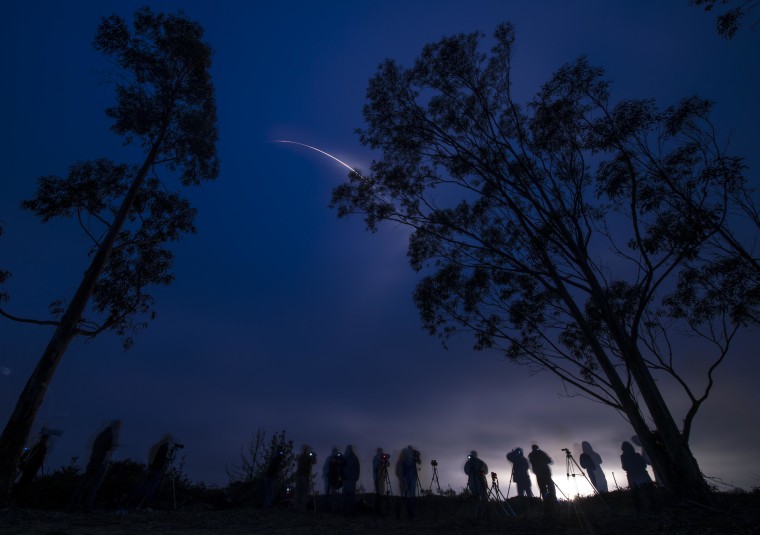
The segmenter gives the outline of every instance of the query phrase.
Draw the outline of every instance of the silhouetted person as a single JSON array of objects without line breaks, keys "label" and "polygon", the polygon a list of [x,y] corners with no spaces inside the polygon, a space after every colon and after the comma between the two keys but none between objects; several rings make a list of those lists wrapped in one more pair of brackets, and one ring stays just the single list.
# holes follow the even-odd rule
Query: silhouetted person
[{"label": "silhouetted person", "polygon": [[599,493],[603,493],[608,492],[608,487],[606,477],[601,467],[602,460],[599,454],[595,452],[589,442],[583,440],[582,445],[582,452],[579,458],[580,466],[587,471],[591,483]]},{"label": "silhouetted person", "polygon": [[531,489],[532,485],[529,473],[529,462],[524,456],[522,449],[518,447],[514,449],[506,455],[507,459],[513,464],[512,473],[512,478],[517,487],[517,492],[518,496],[534,497]]},{"label": "silhouetted person", "polygon": [[384,497],[387,493],[388,489],[387,487],[389,462],[390,462],[390,455],[384,452],[382,448],[379,446],[373,459],[373,481],[375,493],[375,507],[379,508]]},{"label": "silhouetted person", "polygon": [[528,456],[532,470],[536,476],[537,483],[539,492],[543,500],[549,503],[556,503],[556,490],[551,475],[550,465],[553,464],[553,460],[534,443],[531,453]]},{"label": "silhouetted person", "polygon": [[345,468],[345,460],[343,454],[338,451],[337,448],[333,448],[333,453],[328,460],[327,470],[328,494],[330,506],[333,511],[338,511],[341,507],[341,492],[344,486]]},{"label": "silhouetted person", "polygon": [[324,492],[325,496],[330,496],[330,479],[329,472],[330,466],[334,458],[338,453],[337,447],[333,447],[329,456],[327,456],[323,465],[322,474],[324,485]]},{"label": "silhouetted person", "polygon": [[485,500],[487,497],[488,487],[486,477],[488,468],[485,462],[478,458],[477,452],[473,450],[467,457],[467,460],[464,466],[464,471],[468,478],[467,486],[474,498]]},{"label": "silhouetted person", "polygon": [[[636,446],[640,448],[640,454],[644,459],[647,465],[651,465],[652,467],[656,482],[661,483],[663,478],[661,476],[652,464],[650,456],[640,439],[636,434],[631,437],[631,442]],[[660,446],[659,437],[656,431],[652,433],[652,438],[656,445]]]},{"label": "silhouetted person", "polygon": [[421,453],[410,445],[402,451],[396,466],[396,472],[399,479],[401,494],[405,499],[409,518],[414,518],[416,515],[416,504],[418,477],[418,467],[421,463]]},{"label": "silhouetted person", "polygon": [[111,422],[106,428],[97,435],[93,443],[88,463],[82,480],[72,500],[73,506],[80,506],[87,512],[92,511],[95,498],[104,478],[107,467],[107,462],[110,458],[117,445],[121,421],[117,419]]},{"label": "silhouetted person", "polygon": [[277,486],[285,460],[285,455],[283,451],[277,450],[273,454],[269,460],[264,475],[264,493],[263,506],[266,508],[270,507],[274,504],[277,491]]},{"label": "silhouetted person", "polygon": [[136,492],[135,500],[137,509],[144,509],[150,511],[154,503],[156,494],[163,479],[166,467],[169,461],[170,449],[173,440],[171,434],[168,433],[163,435],[159,441],[152,445],[148,453],[148,464],[144,478]]},{"label": "silhouetted person", "polygon": [[316,455],[308,445],[303,445],[302,451],[297,460],[294,505],[297,509],[302,509],[306,508],[306,504],[309,496],[312,478],[312,467],[317,463]]},{"label": "silhouetted person", "polygon": [[349,513],[353,511],[356,501],[356,489],[360,474],[360,463],[358,458],[354,451],[352,445],[348,445],[345,450],[344,457],[345,464],[344,469],[343,498],[345,507]]},{"label": "silhouetted person", "polygon": [[29,449],[23,453],[18,463],[21,476],[15,484],[13,488],[13,494],[15,499],[21,501],[25,501],[28,488],[34,478],[42,466],[48,450],[48,442],[50,435],[44,427],[37,443]]},{"label": "silhouetted person", "polygon": [[652,480],[647,470],[647,465],[646,461],[642,455],[636,452],[632,444],[624,440],[621,445],[621,465],[627,476],[629,488],[631,489],[634,507],[637,512],[641,511],[644,506],[644,501],[649,502],[653,507],[655,503],[651,494],[652,484]]}]

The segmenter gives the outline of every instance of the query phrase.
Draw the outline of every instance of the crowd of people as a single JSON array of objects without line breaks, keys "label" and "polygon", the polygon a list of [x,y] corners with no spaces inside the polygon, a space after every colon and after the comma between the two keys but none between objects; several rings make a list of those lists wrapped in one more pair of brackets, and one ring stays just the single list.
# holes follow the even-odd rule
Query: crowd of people
[{"label": "crowd of people", "polygon": [[[392,471],[397,481],[398,493],[405,503],[410,517],[415,516],[416,500],[422,490],[419,479],[421,452],[410,445],[402,449],[392,469],[390,454],[378,447],[372,462],[372,474],[376,508],[380,507],[387,496],[394,494],[391,476]],[[352,512],[357,504],[357,489],[361,473],[361,463],[351,444],[342,452],[335,446],[324,462],[321,473],[327,505],[333,511]],[[537,497],[548,504],[557,503],[557,487],[552,478],[553,459],[535,443],[527,457],[519,446],[505,455],[512,466],[510,483],[515,482],[517,496],[533,498],[531,470],[537,482]],[[71,500],[70,508],[91,511],[98,491],[103,481],[111,455],[118,445],[121,420],[113,420],[100,431],[93,441],[87,465],[80,482]],[[135,509],[150,509],[176,449],[184,446],[173,441],[171,434],[166,434],[150,448],[144,477],[132,496],[129,507]],[[647,470],[649,462],[645,451],[637,452],[631,442],[641,446],[636,436],[621,444],[621,467],[625,471],[636,509],[654,505],[647,490],[654,484]],[[18,463],[18,474],[13,490],[14,497],[21,503],[26,499],[30,484],[43,465],[53,431],[43,429],[37,442],[25,451]],[[315,470],[318,455],[306,444],[295,462],[295,483],[291,503],[296,508],[316,507]],[[286,461],[284,452],[276,450],[266,462],[263,477],[262,505],[267,508],[273,505],[281,492]],[[476,500],[487,501],[489,496],[488,467],[474,449],[467,457],[464,467],[469,493]],[[601,467],[602,458],[585,440],[579,457],[580,467],[597,494],[608,492],[607,479]],[[434,459],[431,464],[437,476],[437,463]],[[495,486],[496,473],[491,473]],[[570,459],[570,450],[564,450]]]},{"label": "crowd of people", "polygon": [[[533,444],[530,452],[526,457],[521,447],[515,448],[505,455],[513,467],[509,483],[515,482],[517,496],[534,498],[530,471],[535,476],[537,487],[537,498],[550,505],[557,502],[557,486],[552,477],[553,459],[537,445]],[[335,446],[323,465],[324,493],[332,510],[352,511],[356,503],[356,491],[360,473],[360,462],[350,444],[342,454]],[[621,467],[625,471],[636,509],[654,506],[647,490],[654,485],[647,470],[648,462],[645,451],[638,453],[630,442],[624,441],[621,445]],[[420,452],[410,445],[402,450],[395,464],[395,475],[398,481],[398,495],[406,501],[410,517],[414,515],[416,498],[421,494],[422,488],[419,481]],[[605,474],[601,467],[602,459],[588,441],[581,443],[581,452],[578,465],[568,450],[563,450],[571,461],[587,478],[596,493],[601,494],[609,491]],[[471,496],[478,501],[487,501],[489,497],[488,467],[474,449],[468,455],[463,469],[467,479],[467,488]],[[372,462],[373,487],[376,507],[383,503],[383,498],[393,494],[390,454],[378,447]],[[316,454],[306,445],[298,460],[295,507],[306,508],[309,494],[314,495],[314,489],[310,487],[313,476],[311,470],[316,461]],[[435,469],[437,475],[437,461],[431,461]],[[496,485],[496,474],[492,472],[492,479]],[[638,440],[633,436],[632,440],[635,444]]]}]

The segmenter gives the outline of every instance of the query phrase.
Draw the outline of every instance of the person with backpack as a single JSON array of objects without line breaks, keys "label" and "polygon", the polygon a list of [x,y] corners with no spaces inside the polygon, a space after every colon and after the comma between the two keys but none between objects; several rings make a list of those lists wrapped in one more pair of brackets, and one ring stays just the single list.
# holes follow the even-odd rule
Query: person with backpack
[{"label": "person with backpack", "polygon": [[486,476],[488,472],[488,468],[485,462],[478,458],[477,452],[473,450],[467,457],[467,460],[464,466],[464,471],[468,478],[467,486],[473,497],[480,500],[486,500],[488,491]]},{"label": "person with backpack", "polygon": [[532,470],[536,476],[539,491],[541,496],[544,501],[550,504],[557,502],[555,485],[551,477],[551,470],[550,465],[554,463],[550,456],[540,449],[539,446],[534,444],[531,452],[528,456]]},{"label": "person with backpack", "polygon": [[635,511],[640,512],[647,504],[657,510],[657,504],[652,495],[653,487],[653,482],[647,470],[647,463],[643,456],[636,451],[631,443],[627,441],[623,441],[621,445],[621,464],[623,469],[626,473],[629,487],[631,491]]}]

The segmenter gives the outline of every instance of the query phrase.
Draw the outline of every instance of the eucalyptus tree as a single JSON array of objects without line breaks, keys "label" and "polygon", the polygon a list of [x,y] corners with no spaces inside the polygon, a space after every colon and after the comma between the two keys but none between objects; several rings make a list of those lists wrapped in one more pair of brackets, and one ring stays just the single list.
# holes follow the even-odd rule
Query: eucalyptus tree
[{"label": "eucalyptus tree", "polygon": [[[425,47],[411,68],[386,59],[369,83],[360,142],[382,153],[366,173],[354,169],[347,182],[334,189],[332,203],[339,215],[362,214],[370,231],[386,220],[410,227],[408,254],[413,268],[422,274],[413,296],[427,330],[444,338],[464,330],[474,335],[476,349],[499,349],[512,361],[555,373],[572,393],[606,404],[623,415],[641,438],[663,483],[678,496],[709,500],[709,489],[688,446],[692,421],[712,389],[715,368],[724,361],[732,341],[745,316],[738,315],[737,292],[708,293],[725,288],[740,275],[734,264],[738,255],[722,236],[737,199],[747,192],[741,159],[722,153],[709,120],[710,103],[693,97],[660,111],[652,100],[611,101],[610,86],[602,69],[591,66],[583,57],[560,68],[526,106],[513,94],[512,63],[515,36],[510,23],[498,26],[491,54],[481,51],[481,33],[455,35]],[[691,385],[682,371],[697,366],[689,348],[676,338],[681,330],[708,342],[703,349],[712,351],[701,383]],[[681,387],[689,406],[681,429],[676,424],[660,385]]]},{"label": "eucalyptus tree", "polygon": [[8,490],[17,460],[56,369],[70,342],[77,336],[91,337],[110,330],[123,337],[125,348],[132,344],[131,334],[152,317],[153,299],[148,291],[151,285],[169,285],[173,279],[171,271],[173,256],[167,244],[194,230],[195,210],[180,192],[179,186],[193,186],[218,177],[216,106],[210,71],[213,50],[203,39],[203,28],[183,14],[162,14],[143,8],[135,12],[132,31],[125,20],[115,15],[102,18],[92,46],[113,59],[119,68],[115,105],[105,111],[113,121],[112,130],[137,147],[141,160],[129,164],[104,158],[74,163],[65,176],[41,176],[35,198],[23,202],[23,207],[36,213],[44,222],[60,217],[75,218],[91,243],[91,262],[72,298],[66,302],[60,301],[52,304],[53,318],[40,320],[18,317],[3,309],[2,316],[14,320],[53,326],[54,332],[22,392],[0,438],[0,487]]}]

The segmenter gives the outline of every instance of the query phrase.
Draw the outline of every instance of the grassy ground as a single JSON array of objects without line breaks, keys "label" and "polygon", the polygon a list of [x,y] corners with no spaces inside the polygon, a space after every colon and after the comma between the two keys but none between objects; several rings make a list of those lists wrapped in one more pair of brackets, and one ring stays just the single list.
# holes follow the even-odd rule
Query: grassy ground
[{"label": "grassy ground", "polygon": [[232,534],[255,533],[280,534],[343,534],[392,535],[396,533],[447,534],[481,534],[500,533],[516,535],[647,534],[689,535],[714,534],[751,535],[760,534],[760,493],[718,495],[714,507],[708,508],[695,505],[663,506],[659,511],[635,512],[628,492],[613,492],[601,498],[595,497],[562,503],[552,512],[545,512],[540,503],[521,502],[512,498],[509,503],[518,516],[512,517],[505,514],[503,504],[490,503],[482,514],[477,514],[474,502],[458,497],[431,497],[419,499],[419,512],[410,518],[404,505],[398,500],[386,503],[378,510],[362,502],[351,515],[326,511],[296,511],[290,508],[215,510],[193,510],[138,512],[101,511],[88,514],[29,509],[7,509],[0,511],[0,534],[93,534]]}]

